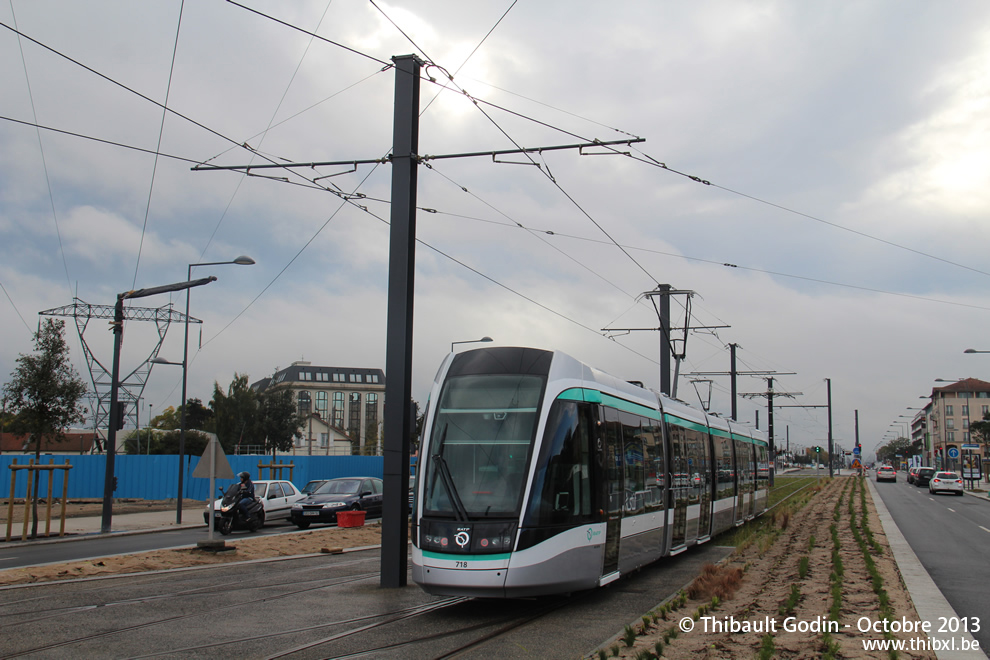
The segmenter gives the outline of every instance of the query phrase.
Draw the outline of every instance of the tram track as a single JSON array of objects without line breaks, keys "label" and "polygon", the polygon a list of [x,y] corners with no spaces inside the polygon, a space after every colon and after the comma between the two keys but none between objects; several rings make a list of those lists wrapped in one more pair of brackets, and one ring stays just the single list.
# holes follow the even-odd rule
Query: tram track
[{"label": "tram track", "polygon": [[[24,610],[0,614],[0,622],[6,627],[72,613],[104,607],[130,606],[153,602],[160,602],[204,594],[215,593],[215,586],[199,586],[181,590],[109,601],[100,600],[99,602],[75,605]],[[283,587],[287,585],[298,586],[329,581],[326,577],[301,580],[294,580],[288,583],[283,581],[276,584],[260,584],[262,577],[249,584],[237,584],[224,589],[224,594],[233,594],[261,589],[273,586]],[[26,603],[37,602],[47,602],[51,599],[45,595],[0,603],[0,611]],[[334,568],[343,568],[373,561],[369,558],[355,561],[336,564]],[[22,589],[52,587],[51,583],[41,584],[17,585]],[[362,579],[378,578],[378,571],[361,574]],[[327,569],[324,567],[309,567],[298,570],[303,573]],[[11,617],[31,617],[24,622],[10,621]],[[158,587],[160,581],[137,586]],[[174,586],[174,580],[164,576],[170,586]],[[91,593],[102,594],[103,590],[91,589]],[[353,580],[343,580],[341,585]],[[334,586],[330,584],[322,587]]]}]

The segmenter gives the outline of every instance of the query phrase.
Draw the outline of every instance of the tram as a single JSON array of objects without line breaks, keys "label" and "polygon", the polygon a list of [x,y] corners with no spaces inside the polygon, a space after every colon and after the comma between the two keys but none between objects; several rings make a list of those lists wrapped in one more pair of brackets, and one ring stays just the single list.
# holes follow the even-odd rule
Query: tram
[{"label": "tram", "polygon": [[412,527],[412,579],[430,594],[519,599],[601,587],[647,564],[677,554],[765,511],[768,499],[769,470],[767,437],[758,430],[702,411],[633,383],[622,381],[558,351],[496,346],[447,355],[434,380],[423,427]]}]

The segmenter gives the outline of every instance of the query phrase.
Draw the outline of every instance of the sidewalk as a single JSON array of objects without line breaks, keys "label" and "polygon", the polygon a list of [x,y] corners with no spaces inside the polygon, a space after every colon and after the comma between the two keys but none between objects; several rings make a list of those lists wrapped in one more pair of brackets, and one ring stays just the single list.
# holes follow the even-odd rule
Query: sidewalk
[{"label": "sidewalk", "polygon": [[109,534],[102,534],[102,516],[71,517],[65,520],[65,536],[59,537],[60,521],[53,518],[49,537],[43,536],[45,524],[44,520],[39,522],[39,538],[21,541],[22,523],[14,523],[11,532],[11,539],[9,543],[4,542],[6,526],[0,527],[0,548],[40,544],[83,540],[114,535],[143,533],[173,529],[174,530],[198,527],[205,527],[202,518],[203,507],[201,503],[196,503],[192,506],[184,506],[182,512],[182,525],[176,523],[176,510],[144,512],[113,515],[111,519],[111,530]]}]

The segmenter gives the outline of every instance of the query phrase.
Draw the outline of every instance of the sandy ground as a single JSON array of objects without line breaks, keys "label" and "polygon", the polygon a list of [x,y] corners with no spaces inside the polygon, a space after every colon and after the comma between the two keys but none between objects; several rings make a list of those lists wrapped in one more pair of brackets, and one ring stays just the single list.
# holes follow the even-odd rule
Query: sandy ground
[{"label": "sandy ground", "polygon": [[[369,525],[357,528],[324,527],[305,532],[257,537],[238,533],[229,537],[216,537],[235,549],[218,553],[196,549],[175,549],[35,567],[0,570],[0,585],[8,585],[102,575],[130,573],[288,556],[333,552],[348,548],[379,545],[381,536],[380,525],[375,522]],[[175,502],[125,501],[114,502],[114,514],[174,509]],[[67,517],[100,515],[101,505],[97,502],[74,502],[67,504]],[[0,510],[0,527],[5,527],[7,508],[5,504]],[[15,523],[24,520],[17,515],[15,506]],[[199,502],[195,509],[206,504]]]},{"label": "sandy ground", "polygon": [[[773,521],[781,533],[770,547],[756,542],[735,552],[721,568],[725,571],[735,568],[742,569],[742,579],[735,594],[713,610],[700,614],[724,622],[730,617],[739,622],[774,622],[773,658],[822,658],[826,651],[826,641],[820,631],[786,632],[782,630],[785,617],[809,624],[827,622],[832,601],[830,576],[833,571],[833,544],[830,527],[835,522],[840,545],[839,553],[843,566],[840,624],[854,627],[830,634],[835,657],[887,657],[886,653],[863,651],[862,639],[883,639],[883,633],[860,633],[856,628],[856,620],[866,616],[872,621],[881,621],[880,598],[876,593],[861,550],[852,533],[848,504],[853,479],[836,479],[828,483],[797,514]],[[671,630],[678,629],[683,618],[696,616],[700,607],[710,604],[710,596],[687,599],[682,606],[644,627],[642,620],[633,625],[638,635],[630,648],[621,638],[604,648],[610,658],[617,648],[619,658],[635,658],[646,650],[655,654],[657,640],[663,643],[663,658],[675,659],[702,658],[758,658],[766,632],[714,632],[711,625],[699,617],[689,632],[680,632],[670,639]],[[869,550],[896,620],[920,621],[889,548],[866,484],[861,485],[866,488],[867,524],[882,551]],[[791,613],[781,614],[791,594],[793,585],[797,585],[800,595]],[[934,653],[927,651],[901,651],[897,657],[935,659]],[[799,559],[808,557],[808,572],[803,579],[799,577]],[[854,498],[856,521],[862,518],[858,485]],[[918,635],[904,633],[893,635],[899,639],[910,639]],[[840,507],[835,508],[844,491]]]}]

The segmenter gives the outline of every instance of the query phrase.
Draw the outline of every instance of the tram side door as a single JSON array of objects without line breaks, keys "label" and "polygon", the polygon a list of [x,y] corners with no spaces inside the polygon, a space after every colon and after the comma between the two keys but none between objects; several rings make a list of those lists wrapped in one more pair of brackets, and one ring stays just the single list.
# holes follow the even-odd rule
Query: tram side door
[{"label": "tram side door", "polygon": [[618,570],[623,500],[623,462],[621,428],[617,409],[602,407],[604,423],[599,426],[599,436],[595,446],[601,453],[600,462],[602,474],[602,489],[604,516],[606,524],[605,547],[602,576],[608,576]]}]

